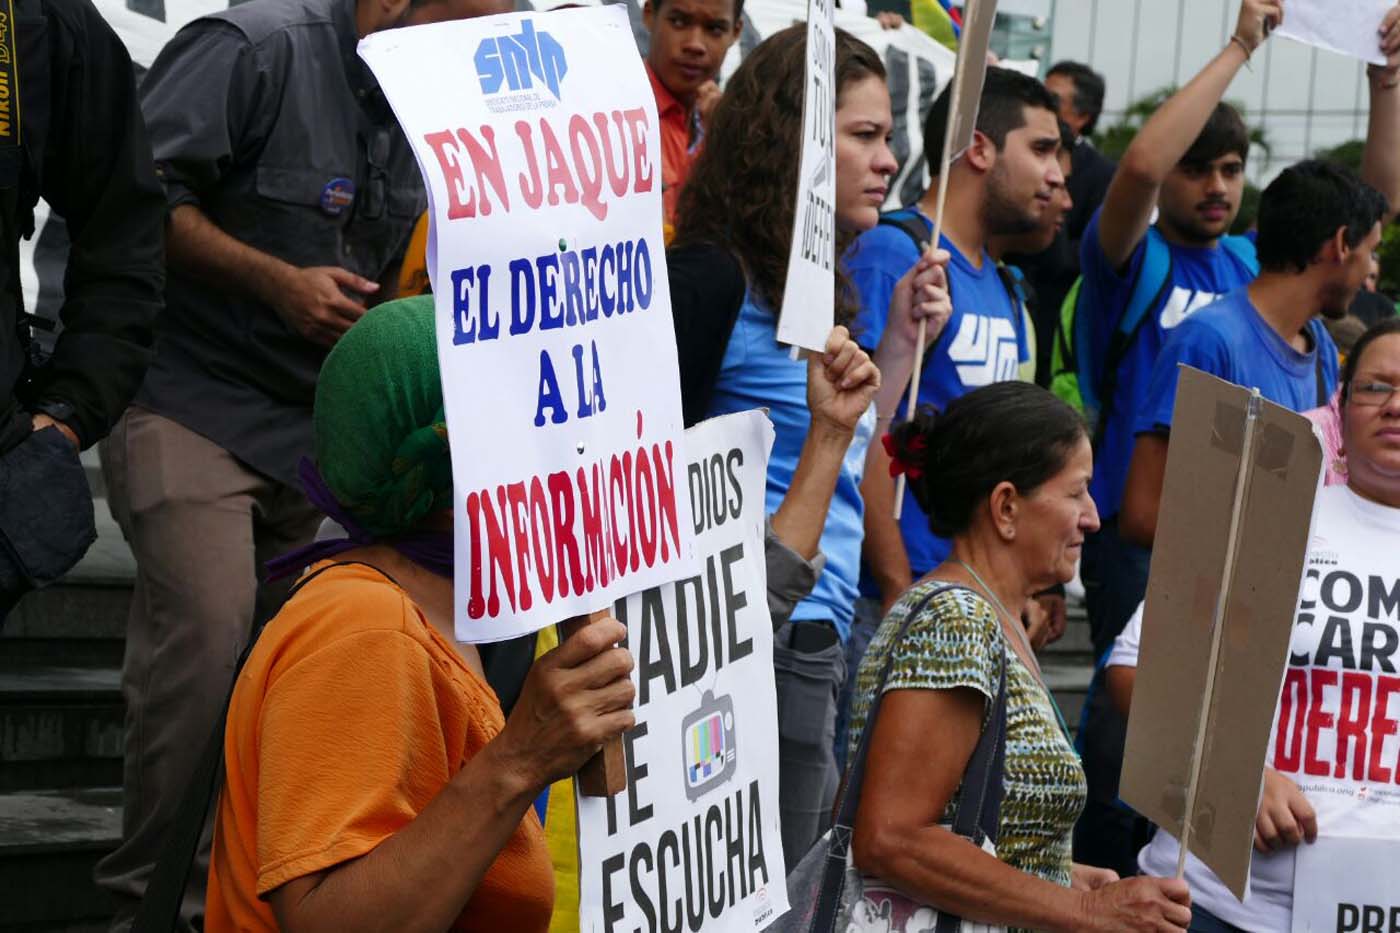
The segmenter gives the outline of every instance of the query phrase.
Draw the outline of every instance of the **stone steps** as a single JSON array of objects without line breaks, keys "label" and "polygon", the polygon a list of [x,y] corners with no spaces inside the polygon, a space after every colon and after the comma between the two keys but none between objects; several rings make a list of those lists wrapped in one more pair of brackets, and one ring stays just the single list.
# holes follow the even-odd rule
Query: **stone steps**
[{"label": "stone steps", "polygon": [[0,793],[0,905],[0,933],[15,931],[69,931],[102,929],[103,923],[115,910],[109,898],[92,883],[92,869],[98,859],[115,845],[120,835],[120,788],[111,787],[59,791],[55,790]]}]

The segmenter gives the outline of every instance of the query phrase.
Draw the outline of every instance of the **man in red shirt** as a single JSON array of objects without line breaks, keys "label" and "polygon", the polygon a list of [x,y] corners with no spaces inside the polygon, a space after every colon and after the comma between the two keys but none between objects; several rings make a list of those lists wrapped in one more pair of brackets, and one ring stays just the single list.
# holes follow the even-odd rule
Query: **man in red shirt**
[{"label": "man in red shirt", "polygon": [[720,95],[716,80],[725,56],[742,31],[742,0],[646,0],[642,19],[651,37],[646,63],[656,100],[661,134],[664,219],[668,225],[673,224],[677,201],[701,142],[705,123]]}]

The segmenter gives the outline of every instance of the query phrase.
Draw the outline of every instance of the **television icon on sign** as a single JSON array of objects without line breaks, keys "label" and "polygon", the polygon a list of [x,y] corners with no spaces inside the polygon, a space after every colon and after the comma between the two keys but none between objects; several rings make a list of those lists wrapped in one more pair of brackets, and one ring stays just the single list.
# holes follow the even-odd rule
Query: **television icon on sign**
[{"label": "television icon on sign", "polygon": [[716,699],[711,691],[705,691],[698,708],[684,719],[682,727],[682,757],[685,774],[685,788],[688,799],[693,801],[730,778],[735,770],[736,752],[733,707],[731,698],[726,695]]}]

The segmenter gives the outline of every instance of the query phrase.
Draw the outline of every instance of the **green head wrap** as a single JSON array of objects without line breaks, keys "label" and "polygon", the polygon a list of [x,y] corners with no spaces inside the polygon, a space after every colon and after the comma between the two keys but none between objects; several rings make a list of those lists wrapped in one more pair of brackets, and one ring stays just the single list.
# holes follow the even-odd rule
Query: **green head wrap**
[{"label": "green head wrap", "polygon": [[323,363],[315,395],[314,422],[317,466],[328,488],[344,508],[372,535],[387,536],[408,531],[426,516],[452,506],[452,474],[435,337],[433,296],[421,296],[388,302],[367,313],[336,344]]}]

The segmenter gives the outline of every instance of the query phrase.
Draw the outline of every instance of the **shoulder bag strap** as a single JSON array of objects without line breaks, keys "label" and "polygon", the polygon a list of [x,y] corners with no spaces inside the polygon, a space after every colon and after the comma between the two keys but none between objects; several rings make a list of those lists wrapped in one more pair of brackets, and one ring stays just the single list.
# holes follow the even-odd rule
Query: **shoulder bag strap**
[{"label": "shoulder bag strap", "polygon": [[[237,662],[221,714],[186,788],[174,820],[166,834],[160,857],[153,870],[132,927],[133,933],[166,933],[177,929],[181,904],[206,820],[217,789],[222,783],[224,734],[232,695],[240,673],[266,624],[258,624]],[[290,601],[305,586],[327,571],[340,567],[358,564],[376,570],[392,582],[393,578],[377,568],[358,562],[338,562],[321,568],[299,580],[289,592],[283,604]]]}]

